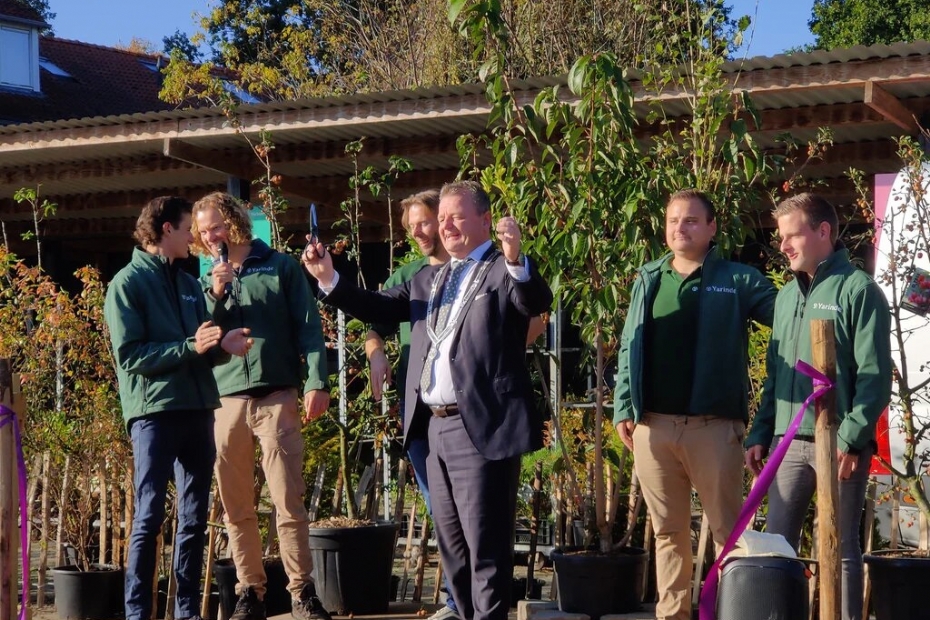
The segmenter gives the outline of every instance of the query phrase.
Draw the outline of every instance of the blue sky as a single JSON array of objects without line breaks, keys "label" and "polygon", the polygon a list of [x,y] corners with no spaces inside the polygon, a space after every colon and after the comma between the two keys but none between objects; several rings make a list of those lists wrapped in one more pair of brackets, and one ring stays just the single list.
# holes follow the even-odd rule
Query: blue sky
[{"label": "blue sky", "polygon": [[[52,24],[57,36],[105,45],[129,42],[134,36],[151,41],[160,49],[162,38],[173,33],[177,29],[190,34],[197,31],[196,12],[205,13],[213,3],[207,0],[50,0],[50,6],[58,14]],[[751,37],[750,48],[742,50],[750,56],[763,55],[769,56],[814,41],[807,24],[810,17],[813,0],[732,0],[734,16],[747,14],[753,17],[754,32],[747,33],[747,40]]]}]

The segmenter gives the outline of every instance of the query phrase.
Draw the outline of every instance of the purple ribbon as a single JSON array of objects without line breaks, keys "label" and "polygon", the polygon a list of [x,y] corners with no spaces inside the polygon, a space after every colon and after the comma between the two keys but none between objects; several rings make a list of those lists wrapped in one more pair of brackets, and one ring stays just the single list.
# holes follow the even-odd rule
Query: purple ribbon
[{"label": "purple ribbon", "polygon": [[795,369],[813,380],[814,391],[804,402],[786,432],[783,438],[772,453],[747,497],[737,520],[717,559],[710,568],[699,598],[699,620],[716,620],[716,604],[720,567],[727,555],[735,546],[737,541],[750,523],[768,490],[787,451],[798,430],[804,415],[811,403],[834,387],[834,383],[827,377],[802,360],[798,360]]},{"label": "purple ribbon", "polygon": [[23,451],[22,440],[16,413],[0,403],[0,429],[9,424],[12,425],[15,443],[19,484],[19,495],[21,522],[20,536],[22,563],[22,583],[21,604],[18,616],[19,620],[25,620],[26,616],[29,581],[29,540],[28,505],[26,494],[27,481],[26,468]]}]

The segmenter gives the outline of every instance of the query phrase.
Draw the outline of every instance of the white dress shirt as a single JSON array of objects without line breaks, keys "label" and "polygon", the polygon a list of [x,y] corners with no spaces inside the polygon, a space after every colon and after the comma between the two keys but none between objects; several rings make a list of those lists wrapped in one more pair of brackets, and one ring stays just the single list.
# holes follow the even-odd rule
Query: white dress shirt
[{"label": "white dress shirt", "polygon": [[[450,352],[455,330],[439,343],[438,354],[434,361],[432,386],[425,393],[421,393],[421,400],[428,406],[448,405],[457,404],[456,389],[452,376]],[[451,316],[456,316],[464,302],[464,295],[475,272],[480,260],[491,247],[492,241],[488,240],[470,253],[467,258],[471,259],[466,267],[458,287],[450,313]],[[528,266],[525,257],[522,265],[506,265],[508,272],[517,282],[524,282],[529,280]],[[450,267],[455,265],[458,259],[452,259]],[[426,364],[431,360],[428,356]]]},{"label": "white dress shirt", "polygon": [[[455,329],[439,343],[438,355],[435,359],[433,371],[433,382],[429,390],[421,394],[422,401],[429,406],[448,405],[457,404],[457,399],[450,364],[450,351]],[[464,300],[464,293],[468,287],[477,265],[493,244],[492,240],[488,240],[473,250],[468,256],[470,260],[463,273],[450,312],[451,317],[455,317],[461,308]],[[522,265],[514,265],[506,264],[507,271],[516,282],[525,282],[529,280],[529,266],[525,256]],[[339,273],[335,272],[332,280],[329,284],[318,283],[325,296],[332,292],[339,280]],[[454,266],[460,259],[452,258],[450,268]]]}]

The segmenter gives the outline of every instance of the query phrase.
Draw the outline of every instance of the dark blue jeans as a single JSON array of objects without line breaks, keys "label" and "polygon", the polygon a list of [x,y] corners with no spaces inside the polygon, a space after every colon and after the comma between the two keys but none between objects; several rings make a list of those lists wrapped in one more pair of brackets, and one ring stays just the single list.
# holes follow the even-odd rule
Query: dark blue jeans
[{"label": "dark blue jeans", "polygon": [[214,414],[212,410],[163,412],[135,420],[130,427],[134,461],[135,508],[125,582],[125,620],[148,620],[151,616],[154,572],[156,568],[156,543],[164,518],[167,487],[173,472],[179,500],[178,505],[179,520],[175,538],[174,569],[178,585],[174,618],[182,619],[200,615],[200,586],[209,500],[215,454],[214,431]]},{"label": "dark blue jeans", "polygon": [[[432,516],[426,461],[430,451],[428,439],[425,437],[420,438],[411,439],[408,449],[408,456],[414,471],[416,481],[423,496],[428,513]],[[451,591],[448,575],[444,570],[443,577],[443,588],[446,594],[446,599],[445,603],[450,609],[458,611]]]}]

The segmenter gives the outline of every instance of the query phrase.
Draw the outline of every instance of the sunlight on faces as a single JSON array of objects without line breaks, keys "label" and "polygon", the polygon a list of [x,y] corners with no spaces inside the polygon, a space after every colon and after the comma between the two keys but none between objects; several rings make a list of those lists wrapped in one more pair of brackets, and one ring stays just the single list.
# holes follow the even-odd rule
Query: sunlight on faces
[{"label": "sunlight on faces", "polygon": [[438,220],[436,215],[427,206],[420,204],[415,204],[408,208],[407,217],[407,224],[408,234],[417,244],[422,255],[426,257],[434,256],[438,252],[440,240]]},{"label": "sunlight on faces", "polygon": [[198,212],[196,217],[197,231],[203,244],[208,248],[213,256],[219,256],[219,243],[223,242],[229,245],[228,230],[224,219],[219,210],[211,207],[212,208],[206,208]]},{"label": "sunlight on faces", "polygon": [[778,217],[777,221],[780,244],[779,248],[789,261],[791,271],[806,273],[813,277],[818,265],[832,253],[833,249],[830,226],[827,222],[822,222],[816,227],[812,228],[805,213],[799,209]]},{"label": "sunlight on faces", "polygon": [[168,222],[164,223],[162,229],[162,236],[159,245],[163,254],[170,260],[181,260],[186,259],[189,255],[189,246],[193,241],[193,236],[190,231],[191,227],[191,215],[185,212],[181,216],[177,229]]},{"label": "sunlight on faces", "polygon": [[479,214],[471,199],[464,195],[451,194],[441,198],[438,216],[439,229],[443,244],[450,256],[459,259],[467,258],[468,254],[490,238],[491,215],[489,211],[483,214]]},{"label": "sunlight on faces", "polygon": [[716,232],[716,220],[708,220],[708,212],[700,201],[695,199],[677,199],[668,204],[666,211],[666,242],[669,248],[675,255],[691,259],[699,259],[705,255]]}]

